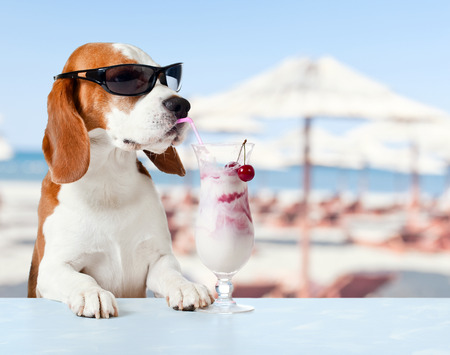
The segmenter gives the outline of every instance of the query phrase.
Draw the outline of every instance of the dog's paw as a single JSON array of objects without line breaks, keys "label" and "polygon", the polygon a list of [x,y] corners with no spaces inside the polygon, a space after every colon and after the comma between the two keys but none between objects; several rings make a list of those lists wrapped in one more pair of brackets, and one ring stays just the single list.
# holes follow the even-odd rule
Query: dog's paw
[{"label": "dog's paw", "polygon": [[77,315],[80,316],[94,318],[108,318],[111,316],[118,316],[118,307],[114,296],[111,292],[98,288],[92,288],[83,292],[74,294],[70,297],[69,304],[70,309]]},{"label": "dog's paw", "polygon": [[187,311],[193,311],[198,308],[206,307],[214,302],[214,298],[207,288],[204,286],[199,284],[188,282],[184,282],[171,288],[167,296],[166,295],[166,300],[169,306],[176,310]]}]

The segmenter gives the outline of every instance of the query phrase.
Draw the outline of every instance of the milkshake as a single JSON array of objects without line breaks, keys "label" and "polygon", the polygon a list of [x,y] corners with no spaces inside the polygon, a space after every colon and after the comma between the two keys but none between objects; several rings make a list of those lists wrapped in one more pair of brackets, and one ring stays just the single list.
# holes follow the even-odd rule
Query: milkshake
[{"label": "milkshake", "polygon": [[217,275],[224,274],[234,274],[247,262],[251,254],[254,242],[254,230],[248,200],[248,194],[247,183],[240,179],[234,166],[228,167],[214,161],[202,160],[200,169],[201,185],[199,208],[196,229],[196,246],[200,258],[205,265]]},{"label": "milkshake", "polygon": [[233,287],[231,279],[236,272],[247,262],[250,257],[254,243],[254,230],[249,205],[247,184],[255,175],[253,167],[247,163],[254,145],[245,141],[241,144],[199,144],[193,146],[199,164],[201,180],[199,202],[199,210],[195,229],[197,253],[204,264],[217,276],[216,290],[218,297],[212,305],[199,311],[211,313],[222,313],[226,314],[251,311],[255,307],[238,304],[232,298]]}]

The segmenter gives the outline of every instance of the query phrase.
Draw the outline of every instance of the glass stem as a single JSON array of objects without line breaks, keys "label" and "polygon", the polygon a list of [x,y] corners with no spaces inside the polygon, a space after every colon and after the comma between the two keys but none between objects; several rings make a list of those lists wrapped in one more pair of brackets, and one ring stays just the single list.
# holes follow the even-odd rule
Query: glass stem
[{"label": "glass stem", "polygon": [[221,278],[219,277],[215,288],[218,295],[216,302],[220,304],[234,304],[235,302],[232,298],[233,286],[231,280],[231,278]]}]

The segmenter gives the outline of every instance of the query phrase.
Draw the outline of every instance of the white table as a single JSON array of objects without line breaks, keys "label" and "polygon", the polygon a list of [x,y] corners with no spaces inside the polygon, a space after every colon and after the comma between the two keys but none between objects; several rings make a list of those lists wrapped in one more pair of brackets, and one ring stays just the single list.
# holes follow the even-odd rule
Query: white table
[{"label": "white table", "polygon": [[239,302],[254,305],[256,310],[249,313],[230,315],[216,315],[194,312],[178,312],[168,308],[163,299],[118,299],[120,317],[100,320],[75,317],[65,304],[43,299],[7,299],[0,299],[0,355],[19,354],[159,354],[358,354],[450,354],[450,299],[240,299]]}]

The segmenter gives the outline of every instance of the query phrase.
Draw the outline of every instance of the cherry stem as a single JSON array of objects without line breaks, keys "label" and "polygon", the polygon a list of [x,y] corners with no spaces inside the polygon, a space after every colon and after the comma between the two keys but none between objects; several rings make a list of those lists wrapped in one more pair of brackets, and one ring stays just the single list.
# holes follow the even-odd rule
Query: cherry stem
[{"label": "cherry stem", "polygon": [[244,166],[245,164],[246,156],[246,152],[245,145],[247,141],[247,139],[245,139],[241,146],[237,160],[238,163],[239,161],[239,160],[243,147],[244,149]]},{"label": "cherry stem", "polygon": [[[246,163],[245,164],[246,161],[246,146],[244,142],[244,166]],[[246,140],[245,141],[246,143]]]}]

